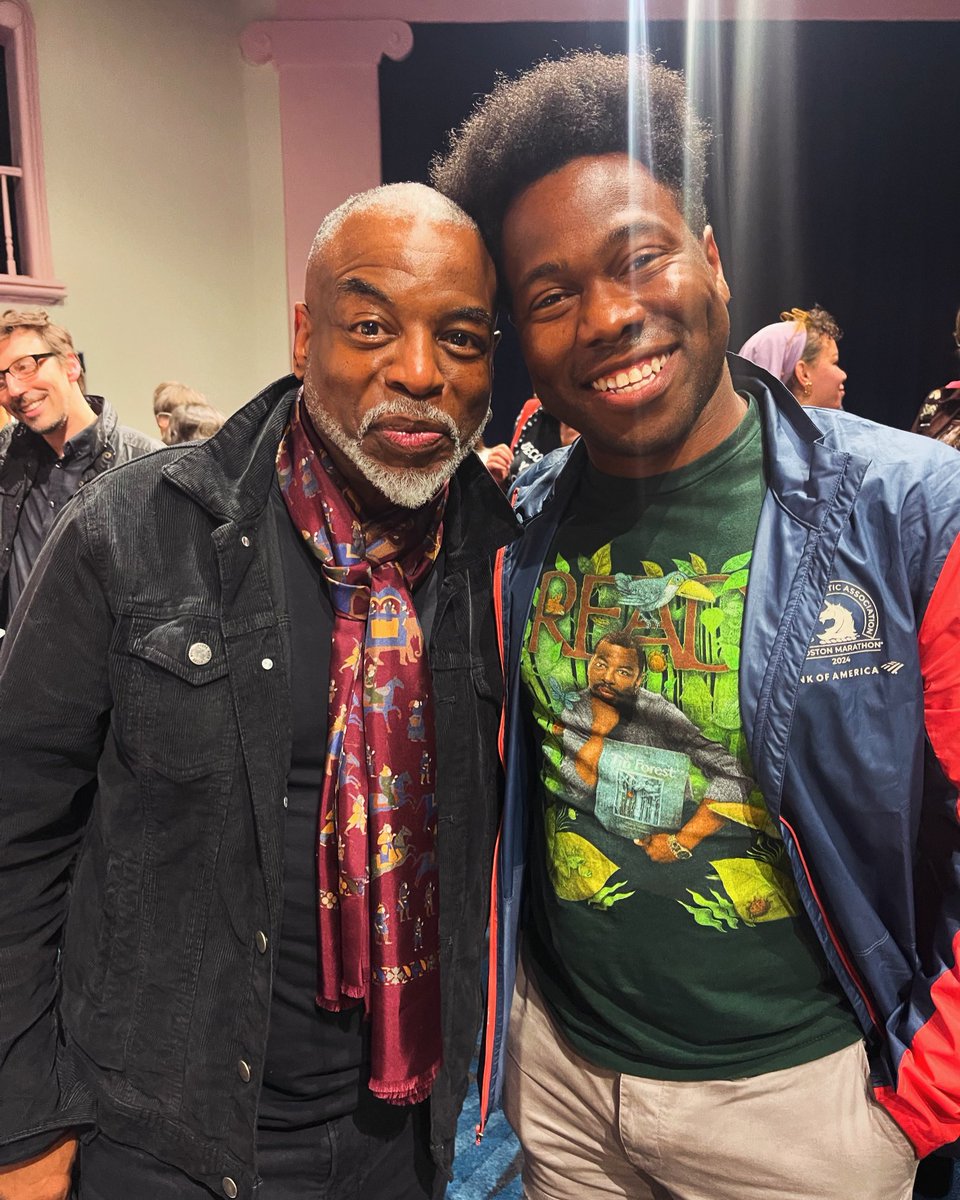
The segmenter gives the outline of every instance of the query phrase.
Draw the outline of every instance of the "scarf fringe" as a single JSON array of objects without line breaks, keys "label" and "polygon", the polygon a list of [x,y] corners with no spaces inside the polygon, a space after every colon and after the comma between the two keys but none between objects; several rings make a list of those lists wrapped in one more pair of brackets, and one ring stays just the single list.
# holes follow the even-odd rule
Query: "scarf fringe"
[{"label": "scarf fringe", "polygon": [[372,1078],[368,1081],[368,1087],[372,1094],[388,1103],[399,1106],[418,1104],[429,1097],[440,1066],[438,1062],[411,1080],[390,1083]]}]

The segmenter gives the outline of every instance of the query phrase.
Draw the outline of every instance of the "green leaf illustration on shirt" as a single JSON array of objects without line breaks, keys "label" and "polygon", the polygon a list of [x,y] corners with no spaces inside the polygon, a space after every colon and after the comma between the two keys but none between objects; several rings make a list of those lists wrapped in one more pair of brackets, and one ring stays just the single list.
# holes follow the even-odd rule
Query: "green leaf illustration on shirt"
[{"label": "green leaf illustration on shirt", "polygon": [[680,900],[676,901],[692,915],[698,924],[725,932],[727,928],[736,929],[740,923],[736,910],[727,898],[712,889],[710,891],[713,901],[690,888],[686,889],[694,902],[695,907]]},{"label": "green leaf illustration on shirt", "polygon": [[747,569],[740,569],[731,574],[723,583],[721,591],[726,592],[736,589],[739,589],[747,586],[749,573]]},{"label": "green leaf illustration on shirt", "polygon": [[609,908],[612,904],[633,894],[619,891],[626,885],[625,880],[611,885],[610,880],[620,868],[586,839],[573,832],[570,827],[576,816],[575,810],[551,805],[545,812],[545,835],[547,846],[547,866],[555,892],[560,899],[577,902],[586,900],[601,908]]},{"label": "green leaf illustration on shirt", "polygon": [[591,557],[578,556],[578,566],[582,575],[592,574],[599,577],[612,575],[612,565],[610,543],[600,547]]},{"label": "green leaf illustration on shirt", "polygon": [[736,555],[727,560],[722,566],[720,572],[722,574],[730,574],[747,566],[752,558],[752,550],[741,554]]}]

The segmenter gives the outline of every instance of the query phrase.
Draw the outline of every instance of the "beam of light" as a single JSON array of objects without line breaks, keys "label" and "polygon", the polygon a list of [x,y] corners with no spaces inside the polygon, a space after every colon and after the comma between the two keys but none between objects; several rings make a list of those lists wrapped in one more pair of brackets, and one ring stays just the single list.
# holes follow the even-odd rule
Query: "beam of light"
[{"label": "beam of light", "polygon": [[[734,305],[734,320],[747,309],[751,296],[768,298],[742,321],[744,336],[775,320],[777,311],[807,302],[797,296],[804,274],[799,252],[799,209],[802,199],[798,176],[797,63],[796,22],[759,20],[759,0],[740,0],[734,35],[729,82],[729,129],[719,129],[713,162],[727,173],[720,190],[726,201],[725,223],[730,241],[729,258],[737,272],[743,304]],[[764,209],[757,204],[762,193]]]},{"label": "beam of light", "polygon": [[687,218],[696,208],[700,197],[690,194],[691,160],[691,145],[706,114],[722,112],[722,65],[718,0],[687,0],[687,13],[684,30],[684,60],[689,103],[685,147],[684,177],[685,181],[684,211]]},{"label": "beam of light", "polygon": [[[800,177],[797,115],[798,79],[796,22],[760,20],[761,0],[739,0],[733,21],[723,0],[685,0],[683,67],[693,120],[709,119],[714,138],[709,159],[711,204],[708,218],[714,224],[721,251],[737,273],[732,315],[747,336],[782,309],[813,302],[801,292],[805,276],[799,252],[802,181]],[[634,68],[630,70],[628,148],[631,156],[657,170],[652,160],[649,93]],[[651,53],[651,32],[647,0],[627,0],[627,50],[632,62]],[[689,219],[697,204],[685,169],[684,215]],[[692,129],[688,127],[685,143],[688,168]]]},{"label": "beam of light", "polygon": [[640,58],[646,58],[649,54],[649,26],[646,11],[646,0],[628,0],[627,48],[629,57],[628,92],[628,153],[636,160],[652,165],[652,152],[649,115],[649,92],[645,84],[646,75],[638,75],[637,65]]}]

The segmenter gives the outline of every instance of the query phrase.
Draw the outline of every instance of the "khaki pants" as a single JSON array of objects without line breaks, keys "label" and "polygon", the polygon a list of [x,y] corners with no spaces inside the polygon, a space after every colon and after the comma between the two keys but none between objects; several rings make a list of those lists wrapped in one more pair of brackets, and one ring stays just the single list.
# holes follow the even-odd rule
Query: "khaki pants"
[{"label": "khaki pants", "polygon": [[872,1098],[865,1052],[861,1042],[813,1062],[751,1078],[728,1081],[679,1082],[646,1079],[597,1068],[580,1057],[557,1030],[539,994],[521,968],[512,1007],[504,1090],[504,1110],[524,1149],[523,1185],[529,1200],[911,1200],[917,1162],[912,1146],[891,1117]]}]

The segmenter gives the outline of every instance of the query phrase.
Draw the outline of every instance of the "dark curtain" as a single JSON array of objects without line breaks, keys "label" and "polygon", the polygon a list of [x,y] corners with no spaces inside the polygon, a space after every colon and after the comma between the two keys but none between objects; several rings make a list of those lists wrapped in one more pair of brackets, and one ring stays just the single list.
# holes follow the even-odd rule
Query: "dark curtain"
[{"label": "dark curtain", "polygon": [[[846,407],[883,423],[907,428],[925,392],[960,374],[952,343],[953,319],[960,301],[960,22],[800,22],[652,23],[635,38],[671,66],[684,67],[699,111],[715,131],[707,203],[733,293],[731,349],[786,308],[820,303],[835,315],[842,327],[841,362],[848,374]],[[510,75],[543,57],[576,47],[626,50],[628,30],[618,23],[552,24],[414,25],[414,49],[404,62],[383,61],[380,71],[383,180],[425,179],[429,160],[501,70]],[[487,441],[505,438],[529,387],[510,327],[501,319],[506,334],[497,361],[495,416]]]}]

